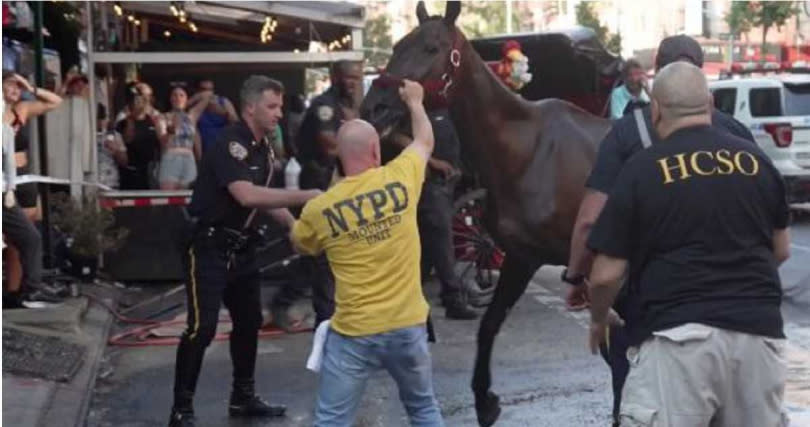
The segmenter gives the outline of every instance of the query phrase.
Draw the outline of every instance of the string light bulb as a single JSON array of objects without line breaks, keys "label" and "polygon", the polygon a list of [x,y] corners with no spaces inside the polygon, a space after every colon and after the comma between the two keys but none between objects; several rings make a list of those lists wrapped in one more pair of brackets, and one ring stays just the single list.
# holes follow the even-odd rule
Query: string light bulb
[{"label": "string light bulb", "polygon": [[123,16],[123,10],[120,4],[121,3],[116,2],[113,6],[114,11],[116,15],[120,17]]},{"label": "string light bulb", "polygon": [[173,1],[170,6],[170,10],[173,16],[178,17],[179,15],[179,11],[177,7]]},{"label": "string light bulb", "polygon": [[194,22],[189,21],[189,27],[192,31],[193,32],[198,32],[198,28]]},{"label": "string light bulb", "polygon": [[164,36],[168,38],[171,37],[171,32],[168,30],[167,30],[163,32]]},{"label": "string light bulb", "polygon": [[127,19],[128,19],[129,22],[134,22],[135,20],[135,19],[134,15],[128,15]]},{"label": "string light bulb", "polygon": [[134,23],[135,26],[140,26],[141,22],[139,19],[135,19],[133,23]]},{"label": "string light bulb", "polygon": [[266,16],[260,34],[260,40],[262,43],[266,43],[272,40],[272,36],[278,23],[274,19],[269,16]]}]

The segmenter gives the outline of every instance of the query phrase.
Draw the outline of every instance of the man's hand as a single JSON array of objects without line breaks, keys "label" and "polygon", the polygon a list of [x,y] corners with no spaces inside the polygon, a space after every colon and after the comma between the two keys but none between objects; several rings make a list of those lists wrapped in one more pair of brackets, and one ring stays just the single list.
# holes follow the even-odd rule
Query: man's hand
[{"label": "man's hand", "polygon": [[590,303],[588,291],[588,287],[584,285],[578,286],[569,286],[565,301],[566,301],[566,308],[570,311],[580,311],[589,307]]},{"label": "man's hand", "polygon": [[424,99],[424,91],[423,87],[419,83],[409,80],[403,80],[402,85],[399,89],[399,93],[402,100],[408,105],[419,104],[421,105]]},{"label": "man's hand", "polygon": [[450,179],[456,175],[460,173],[452,164],[441,159],[431,158],[428,163],[431,168],[442,175],[446,179]]},{"label": "man's hand", "polygon": [[609,327],[614,326],[624,326],[624,321],[612,308],[608,313],[607,317],[602,321],[596,321],[592,318],[590,329],[589,345],[591,352],[595,355],[599,353],[599,349],[602,343],[607,341]]}]

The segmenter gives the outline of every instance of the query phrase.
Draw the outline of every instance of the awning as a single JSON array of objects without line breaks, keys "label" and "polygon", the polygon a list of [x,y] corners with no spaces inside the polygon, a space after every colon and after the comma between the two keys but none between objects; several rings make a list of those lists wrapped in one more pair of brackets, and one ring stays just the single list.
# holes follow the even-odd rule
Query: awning
[{"label": "awning", "polygon": [[[106,63],[324,63],[339,60],[362,60],[362,33],[365,11],[362,6],[348,2],[311,1],[295,2],[246,1],[224,2],[203,1],[189,2],[149,1],[143,2],[127,1],[101,6],[109,8],[105,15],[112,17],[119,32],[131,42],[126,52],[94,52],[93,62]],[[269,39],[263,40],[261,36],[269,21],[273,23]],[[179,20],[177,9],[183,9],[185,19]],[[132,26],[133,21],[140,23],[137,27]]]}]

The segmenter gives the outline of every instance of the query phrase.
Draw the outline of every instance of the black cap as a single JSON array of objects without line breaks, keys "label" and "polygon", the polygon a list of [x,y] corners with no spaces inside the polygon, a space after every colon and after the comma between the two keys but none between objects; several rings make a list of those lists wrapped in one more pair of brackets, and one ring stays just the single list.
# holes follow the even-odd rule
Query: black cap
[{"label": "black cap", "polygon": [[676,61],[687,61],[700,68],[702,68],[704,60],[703,50],[696,40],[686,35],[678,35],[668,37],[662,40],[659,45],[656,58],[656,69],[660,69]]}]

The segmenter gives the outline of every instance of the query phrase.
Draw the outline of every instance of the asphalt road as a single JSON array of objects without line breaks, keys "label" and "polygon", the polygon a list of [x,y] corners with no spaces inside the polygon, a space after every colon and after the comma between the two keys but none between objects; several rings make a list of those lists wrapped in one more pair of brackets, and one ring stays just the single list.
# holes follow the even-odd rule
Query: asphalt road
[{"label": "asphalt road", "polygon": [[[561,299],[566,286],[558,280],[561,267],[545,267],[538,272],[526,293],[510,314],[497,340],[493,362],[494,390],[501,395],[503,412],[497,426],[608,426],[611,399],[608,370],[600,358],[590,355],[586,348],[587,313],[567,313]],[[227,419],[227,404],[231,372],[227,342],[214,343],[208,352],[199,384],[196,406],[200,426],[311,426],[317,376],[303,368],[310,345],[311,334],[298,334],[260,341],[257,375],[258,387],[265,397],[289,405],[288,416],[283,419],[253,423]],[[88,425],[132,427],[165,425],[170,408],[175,347],[141,347],[109,350],[110,374],[98,382]],[[810,216],[798,217],[792,228],[792,258],[780,268],[785,290],[784,314],[790,342],[788,361],[790,371],[786,404],[791,414],[793,427],[810,427]],[[440,342],[433,345],[434,377],[438,397],[447,426],[475,426],[475,417],[469,384],[474,357],[477,322],[447,321],[439,314],[435,320]],[[357,426],[394,426],[407,425],[404,411],[399,404],[394,383],[381,373],[369,383],[360,411]],[[429,296],[435,300],[435,285],[428,289]]]}]

